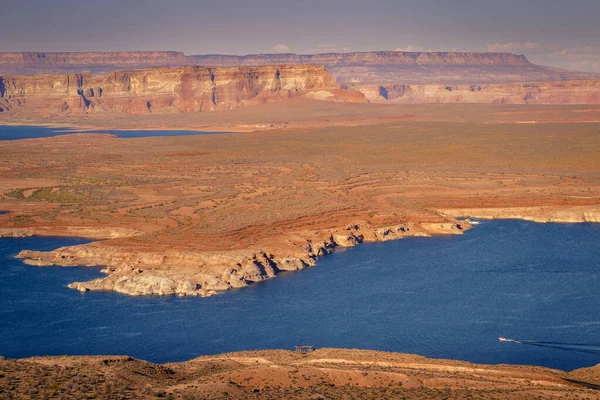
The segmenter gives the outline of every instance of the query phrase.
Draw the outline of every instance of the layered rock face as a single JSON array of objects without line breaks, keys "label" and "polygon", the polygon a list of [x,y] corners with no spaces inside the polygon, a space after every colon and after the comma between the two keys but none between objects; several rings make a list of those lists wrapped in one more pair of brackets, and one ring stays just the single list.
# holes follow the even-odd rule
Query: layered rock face
[{"label": "layered rock face", "polygon": [[0,53],[0,73],[5,74],[38,74],[61,73],[101,73],[123,68],[133,68],[179,66],[191,65],[191,61],[182,52],[168,51],[157,51],[155,52],[60,52],[55,53],[33,52]]},{"label": "layered rock face", "polygon": [[[45,114],[50,116],[76,112],[112,112],[132,114],[206,111],[233,108],[249,103],[272,101],[310,94],[314,97],[334,97],[340,90],[333,77],[322,66],[279,66],[216,68],[193,67],[157,68],[114,72],[98,78],[85,74],[20,76],[0,76],[0,111],[26,110]],[[361,94],[358,100],[365,100]]]},{"label": "layered rock face", "polygon": [[458,85],[424,84],[357,85],[353,86],[357,90],[361,91],[370,102],[377,103],[410,103],[414,104],[431,103],[482,103],[505,104],[600,104],[600,80],[594,80],[578,81],[570,81],[494,84],[462,84]]},{"label": "layered rock face", "polygon": [[411,104],[432,103],[558,104],[600,104],[600,80],[535,82],[529,83],[483,84],[369,84],[342,85],[343,91],[330,73],[322,66],[307,65],[211,68],[201,67],[181,67],[115,71],[101,77],[83,74],[16,76],[0,76],[0,112],[33,113],[49,117],[81,113],[95,113],[100,112],[132,114],[198,112],[236,108],[248,104],[269,102],[301,96],[314,99],[340,101]]}]

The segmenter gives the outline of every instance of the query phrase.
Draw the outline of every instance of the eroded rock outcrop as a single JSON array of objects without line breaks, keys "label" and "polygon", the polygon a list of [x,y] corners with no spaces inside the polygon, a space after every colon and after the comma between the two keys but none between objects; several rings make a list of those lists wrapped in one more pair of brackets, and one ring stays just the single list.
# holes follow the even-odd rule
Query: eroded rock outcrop
[{"label": "eroded rock outcrop", "polygon": [[326,93],[325,99],[345,101],[356,97],[356,101],[366,101],[360,92],[350,90],[352,94],[344,99],[344,92],[324,67],[311,65],[291,66],[279,66],[219,68],[191,67],[162,68],[116,71],[101,77],[84,74],[19,76],[0,76],[0,108],[6,111],[24,111],[41,113],[48,116],[75,113],[106,112],[133,114],[196,112],[235,108],[246,104],[276,101],[314,93]]}]

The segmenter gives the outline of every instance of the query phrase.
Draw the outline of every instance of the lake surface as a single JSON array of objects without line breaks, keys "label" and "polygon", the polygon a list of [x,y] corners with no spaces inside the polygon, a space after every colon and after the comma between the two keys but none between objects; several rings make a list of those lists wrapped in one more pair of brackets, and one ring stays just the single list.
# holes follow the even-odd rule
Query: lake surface
[{"label": "lake surface", "polygon": [[[82,239],[48,238],[0,239],[0,354],[6,357],[23,357],[37,355],[125,354],[155,362],[186,360],[201,355],[249,349],[280,348],[292,349],[294,345],[308,344],[320,347],[341,347],[386,350],[487,363],[535,364],[567,370],[600,363],[600,224],[538,224],[521,221],[489,221],[477,226],[462,236],[408,239],[384,243],[366,244],[322,258],[316,267],[301,272],[281,274],[278,278],[211,298],[134,297],[102,292],[79,293],[66,287],[72,281],[89,280],[101,275],[97,268],[30,267],[11,257],[22,249],[48,249],[86,242]],[[537,341],[529,344],[499,342],[498,336]]]},{"label": "lake surface", "polygon": [[204,132],[180,130],[96,130],[87,132],[76,132],[68,128],[54,128],[35,126],[6,126],[0,125],[0,140],[14,140],[30,138],[34,138],[51,137],[61,135],[76,133],[100,133],[113,134],[121,138],[133,138],[159,136],[185,136],[211,134],[221,134],[225,132]]}]

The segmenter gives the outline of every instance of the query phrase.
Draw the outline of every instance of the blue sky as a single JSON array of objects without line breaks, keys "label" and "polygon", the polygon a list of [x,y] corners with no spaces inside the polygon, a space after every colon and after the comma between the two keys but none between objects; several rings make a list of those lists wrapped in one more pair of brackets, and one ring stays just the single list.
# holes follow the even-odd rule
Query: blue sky
[{"label": "blue sky", "polygon": [[316,52],[386,50],[401,49],[417,51],[503,51],[524,54],[534,62],[566,68],[600,72],[600,0],[501,0],[495,1],[477,0],[360,0],[254,0],[250,1],[218,0],[207,1],[177,0],[107,0],[103,1],[43,0],[19,0],[3,4],[0,28],[0,51],[115,51],[138,50],[178,50],[190,54],[222,53],[235,54],[282,52],[312,53]]}]

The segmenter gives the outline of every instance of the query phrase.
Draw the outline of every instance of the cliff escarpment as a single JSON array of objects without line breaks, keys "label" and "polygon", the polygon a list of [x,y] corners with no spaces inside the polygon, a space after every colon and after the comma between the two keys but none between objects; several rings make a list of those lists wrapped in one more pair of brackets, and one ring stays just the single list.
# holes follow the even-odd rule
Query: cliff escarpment
[{"label": "cliff escarpment", "polygon": [[0,76],[0,112],[9,118],[27,115],[48,118],[95,113],[122,114],[165,114],[228,110],[248,105],[301,97],[320,100],[401,104],[456,103],[503,104],[600,104],[600,80],[541,81],[482,84],[475,83],[455,84],[338,84],[325,67],[310,65],[209,68],[211,67],[178,67],[115,71],[100,77],[84,74],[14,76]]},{"label": "cliff escarpment", "polygon": [[[193,112],[235,108],[250,103],[270,102],[305,95],[315,98],[335,100],[344,94],[330,74],[321,66],[304,65],[293,66],[234,67],[230,68],[182,67],[116,71],[100,77],[84,74],[19,76],[0,76],[0,111],[17,112],[23,111],[52,116],[74,113],[107,112],[133,114],[156,113]],[[365,100],[361,93],[352,91],[359,101]]]},{"label": "cliff escarpment", "polygon": [[508,53],[483,53],[461,52],[413,52],[391,51],[370,52],[331,53],[308,55],[290,54],[254,54],[242,56],[222,55],[202,55],[188,56],[205,66],[215,65],[226,66],[261,65],[270,64],[274,62],[289,64],[309,64],[324,65],[328,67],[378,65],[526,65],[530,64],[525,56]]},{"label": "cliff escarpment", "polygon": [[525,56],[507,53],[439,52],[417,52],[382,51],[374,52],[333,53],[310,55],[286,54],[258,54],[242,56],[216,55],[208,55],[188,56],[197,63],[208,66],[225,66],[266,65],[274,63],[324,65],[334,76],[338,82],[353,83],[377,83],[392,82],[415,83],[490,83],[599,78],[599,74],[592,74],[563,70],[536,65],[528,61]]},{"label": "cliff escarpment", "polygon": [[340,83],[388,83],[392,82],[415,83],[496,83],[600,78],[600,74],[593,74],[559,69],[536,65],[528,61],[525,56],[507,53],[443,52],[418,52],[384,51],[316,54],[253,54],[241,56],[233,55],[195,55],[187,56],[179,52],[98,52],[76,53],[0,53],[0,75],[64,74],[83,73],[102,75],[112,71],[123,69],[201,65],[207,67],[229,67],[279,65],[324,65]]}]

